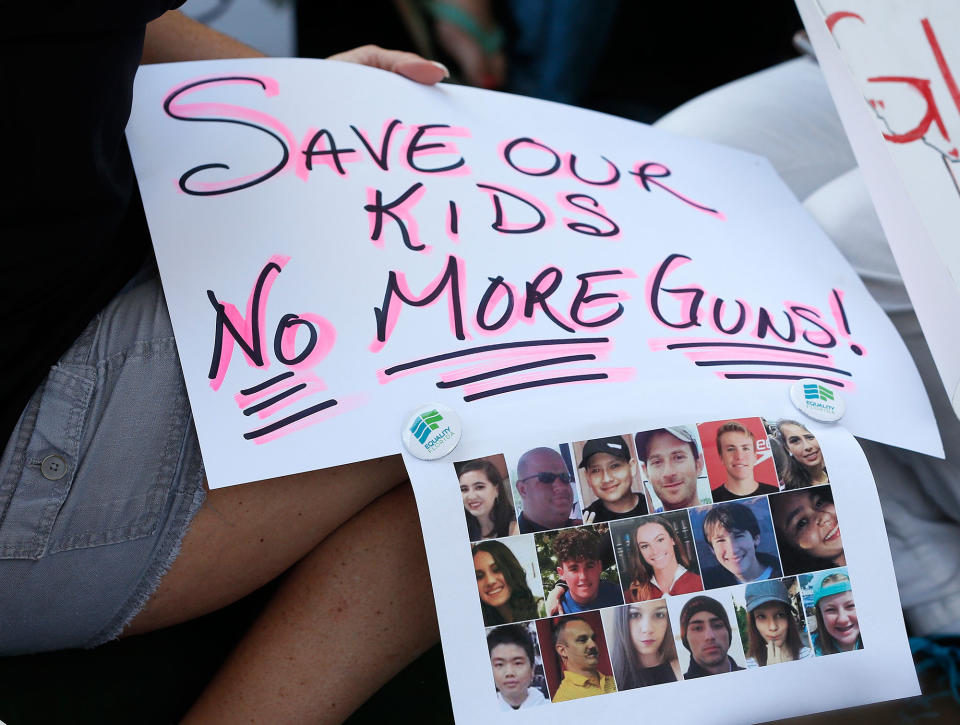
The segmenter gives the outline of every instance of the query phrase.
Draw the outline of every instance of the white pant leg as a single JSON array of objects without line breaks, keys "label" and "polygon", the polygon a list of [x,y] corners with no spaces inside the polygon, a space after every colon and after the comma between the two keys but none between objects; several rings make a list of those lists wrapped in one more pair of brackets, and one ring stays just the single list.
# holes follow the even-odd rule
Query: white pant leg
[{"label": "white pant leg", "polygon": [[870,291],[894,322],[914,358],[931,398],[948,458],[943,460],[868,441],[862,442],[877,481],[896,570],[901,599],[914,634],[960,633],[960,423],[952,411],[846,138],[818,66],[808,59],[796,59],[715,89],[681,106],[654,124],[668,130],[722,143],[766,156],[862,278]]},{"label": "white pant leg", "polygon": [[817,63],[807,58],[797,58],[724,85],[687,102],[659,119],[654,126],[679,134],[705,139],[765,156],[798,198],[802,200],[823,184],[857,165]]}]

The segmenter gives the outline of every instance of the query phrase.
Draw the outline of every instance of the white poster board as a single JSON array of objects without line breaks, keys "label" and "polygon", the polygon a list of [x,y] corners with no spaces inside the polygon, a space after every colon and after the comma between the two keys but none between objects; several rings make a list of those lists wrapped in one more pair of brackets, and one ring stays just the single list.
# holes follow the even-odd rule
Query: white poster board
[{"label": "white poster board", "polygon": [[876,3],[863,0],[798,0],[797,4],[873,200],[875,206],[954,410],[960,412],[960,351],[951,312],[960,306],[960,248],[957,244],[957,224],[960,217],[960,75],[960,46],[957,42],[960,6],[949,0],[922,0]]},{"label": "white poster board", "polygon": [[[717,578],[717,562],[702,539],[703,521],[716,504],[681,508],[665,514],[608,522],[609,532],[573,523],[545,532],[519,534],[471,544],[465,519],[469,518],[454,464],[482,457],[505,467],[508,485],[516,492],[518,479],[531,471],[518,471],[518,462],[531,448],[548,447],[562,455],[582,440],[621,434],[631,445],[635,433],[669,426],[700,430],[698,452],[707,458],[716,442],[709,434],[734,411],[703,405],[700,417],[625,415],[599,425],[579,426],[574,415],[551,423],[474,432],[445,460],[428,462],[404,455],[420,508],[455,716],[458,723],[540,723],[555,719],[626,719],[652,713],[682,722],[740,723],[765,721],[917,695],[919,688],[906,635],[877,493],[867,462],[853,437],[841,427],[806,424],[815,435],[829,473],[829,484],[752,497],[733,503],[750,507],[761,524],[756,549],[781,568],[768,576],[783,579],[795,599],[802,658],[751,667],[749,641],[740,637],[737,616],[745,617],[750,585],[730,584]],[[630,610],[628,546],[644,539],[644,522],[667,518],[691,552],[688,567],[702,584],[659,600],[670,617],[672,640],[682,679],[637,687],[617,673],[617,643],[630,637],[623,624]],[[562,680],[560,655],[550,636],[554,625],[567,617],[548,617],[543,602],[555,580],[549,546],[561,535],[582,528],[601,541],[603,579],[618,585],[623,599],[597,601],[584,616],[598,643],[598,671],[614,676],[618,692],[599,693],[569,701],[555,701]],[[855,610],[823,628],[840,627],[840,636],[857,637],[855,650],[830,653],[810,641],[818,624],[812,601],[817,576],[840,571],[829,562],[792,561],[791,537],[776,524],[779,511],[798,509],[797,496],[829,500],[836,518],[823,525],[829,539],[837,521],[845,557],[842,573],[849,578]],[[498,694],[493,666],[498,650],[488,650],[487,636],[519,625],[495,622],[483,602],[498,605],[498,590],[490,590],[486,552],[496,554],[495,565],[508,569],[495,545],[507,544],[526,573],[527,584],[537,601],[537,612],[517,617],[537,647],[533,681],[535,707],[508,712]],[[685,648],[681,636],[681,615],[688,600],[705,595],[725,609],[731,640],[718,646],[736,664],[732,671],[687,680],[695,644]],[[582,500],[589,495],[575,456],[564,461],[573,475],[574,500]],[[725,473],[708,459],[706,475],[714,497]],[[757,471],[773,443],[771,437],[756,436]],[[515,405],[505,406],[504,416],[524,421],[529,415]],[[791,412],[787,407],[762,413],[769,423]],[[740,404],[735,415],[750,415],[749,405]],[[524,499],[519,496],[514,503],[523,514]],[[630,654],[632,638],[620,650]]]},{"label": "white poster board", "polygon": [[423,87],[391,74],[350,64],[305,60],[257,59],[144,67],[138,74],[128,135],[211,486],[229,485],[393,453],[410,410],[435,400],[458,411],[467,429],[488,430],[504,424],[505,402],[514,401],[542,421],[567,419],[572,409],[583,424],[607,419],[628,399],[635,410],[694,411],[703,399],[736,406],[747,394],[756,405],[779,406],[797,378],[815,377],[847,399],[846,426],[858,435],[936,455],[943,453],[928,402],[907,350],[857,277],[762,158],[669,134],[621,119],[535,100],[450,86]]}]

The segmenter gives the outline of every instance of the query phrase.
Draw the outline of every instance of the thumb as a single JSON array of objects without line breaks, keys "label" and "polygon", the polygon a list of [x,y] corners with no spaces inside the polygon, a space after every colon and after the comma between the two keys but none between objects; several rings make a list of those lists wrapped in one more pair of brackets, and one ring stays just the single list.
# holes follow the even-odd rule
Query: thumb
[{"label": "thumb", "polygon": [[360,64],[396,73],[414,81],[428,85],[437,83],[449,77],[449,71],[441,64],[435,61],[428,60],[414,53],[402,51],[384,49],[374,45],[367,45],[330,56],[329,59]]}]

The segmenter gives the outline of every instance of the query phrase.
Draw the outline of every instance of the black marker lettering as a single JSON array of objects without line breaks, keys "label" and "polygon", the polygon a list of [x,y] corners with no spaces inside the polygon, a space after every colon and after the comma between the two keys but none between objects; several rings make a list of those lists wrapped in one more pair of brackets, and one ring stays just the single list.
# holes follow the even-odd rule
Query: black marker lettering
[{"label": "black marker lettering", "polygon": [[[547,267],[531,282],[526,282],[526,296],[523,316],[532,319],[534,312],[534,306],[539,306],[546,316],[559,327],[569,332],[574,332],[574,329],[565,324],[554,315],[547,302],[548,298],[558,289],[562,280],[562,271],[555,267]],[[539,290],[540,285],[551,276],[552,280],[548,285],[546,290]]]},{"label": "black marker lettering", "polygon": [[181,94],[201,86],[226,82],[243,82],[255,84],[266,90],[266,85],[262,80],[252,77],[228,76],[197,81],[181,87],[174,91],[164,100],[163,107],[166,114],[178,120],[197,122],[227,123],[244,126],[258,130],[275,140],[281,146],[281,157],[278,163],[258,177],[235,185],[201,190],[189,187],[188,182],[194,175],[212,168],[229,169],[229,165],[222,163],[211,163],[195,166],[181,175],[178,183],[181,190],[186,194],[200,196],[220,195],[251,187],[269,179],[281,171],[286,165],[289,159],[289,149],[281,136],[269,129],[257,124],[240,119],[217,117],[195,117],[179,115],[172,110],[172,105]]},{"label": "black marker lettering", "polygon": [[388,171],[388,154],[391,138],[394,131],[402,122],[398,119],[394,119],[390,121],[385,130],[381,142],[381,146],[379,155],[373,148],[362,131],[355,126],[351,125],[350,127],[354,132],[366,148],[372,159],[383,171]]},{"label": "black marker lettering", "polygon": [[[494,331],[500,329],[511,319],[515,304],[514,293],[510,285],[504,282],[503,276],[488,278],[490,282],[482,297],[476,313],[476,322],[478,327],[486,331]],[[499,287],[505,291],[506,303],[506,308],[502,315],[494,322],[489,324],[486,321],[486,315],[492,299]]]},{"label": "black marker lettering", "polygon": [[[619,226],[597,209],[600,205],[598,201],[589,195],[577,193],[572,193],[565,196],[566,201],[573,206],[597,217],[609,224],[610,228],[603,230],[598,227],[582,222],[568,222],[567,227],[576,232],[590,236],[605,237],[616,236],[620,231]],[[588,202],[593,208],[577,202],[582,200]]]},{"label": "black marker lettering", "polygon": [[584,183],[597,186],[604,186],[616,184],[620,177],[620,172],[617,166],[612,161],[601,155],[602,159],[607,162],[612,171],[612,175],[605,180],[599,181],[589,180],[583,177],[578,173],[576,168],[577,156],[571,153],[569,160],[569,168],[572,175],[579,180]]},{"label": "black marker lettering", "polygon": [[[356,150],[351,148],[338,148],[332,135],[327,129],[322,129],[314,134],[303,153],[306,158],[306,166],[307,170],[313,170],[313,156],[331,156],[338,174],[342,176],[347,174],[344,169],[340,160],[341,155],[356,153]],[[323,137],[327,139],[327,149],[315,150],[317,145]]]},{"label": "black marker lettering", "polygon": [[[662,287],[664,278],[676,259],[692,260],[689,256],[678,254],[671,254],[666,258],[657,271],[649,292],[649,304],[651,311],[658,320],[671,328],[682,329],[702,325],[699,321],[699,307],[704,294],[703,290],[698,288],[678,288],[670,289]],[[685,294],[691,295],[686,312],[686,320],[682,322],[672,322],[666,319],[661,312],[659,300],[661,290],[674,295]]]},{"label": "black marker lettering", "polygon": [[383,215],[389,216],[397,223],[404,245],[411,250],[418,251],[424,249],[426,245],[422,243],[418,245],[412,242],[409,232],[403,219],[391,210],[403,205],[406,201],[422,187],[423,183],[417,182],[392,202],[384,203],[381,190],[376,190],[375,203],[365,205],[363,210],[376,215],[372,232],[370,237],[372,241],[378,241],[383,231]]},{"label": "black marker lettering", "polygon": [[390,315],[390,307],[395,297],[403,303],[416,307],[423,307],[430,304],[446,291],[449,297],[455,336],[460,340],[466,339],[462,319],[459,267],[457,258],[450,254],[443,273],[436,282],[432,290],[426,290],[422,297],[408,296],[402,292],[397,271],[390,271],[382,307],[374,309],[377,328],[377,340],[382,343],[386,342]]},{"label": "black marker lettering", "polygon": [[449,124],[426,124],[418,126],[407,148],[406,157],[407,164],[415,170],[424,173],[440,173],[450,171],[459,168],[465,164],[465,160],[461,157],[453,163],[446,166],[428,169],[418,166],[415,162],[415,155],[419,152],[439,148],[444,148],[447,146],[446,142],[420,143],[423,136],[427,131],[437,128],[450,128]]},{"label": "black marker lettering", "polygon": [[827,338],[825,342],[818,342],[809,335],[809,331],[803,331],[802,338],[806,341],[815,346],[823,348],[829,348],[833,347],[837,344],[837,340],[831,329],[823,324],[816,312],[809,308],[797,305],[793,305],[789,309],[802,320],[813,325],[824,333]]},{"label": "black marker lettering", "polygon": [[[318,338],[318,334],[314,325],[309,321],[301,318],[295,314],[288,313],[283,315],[278,324],[274,339],[274,352],[278,361],[289,366],[295,365],[306,359],[315,348]],[[285,356],[282,349],[282,341],[284,333],[288,328],[301,325],[306,326],[310,336],[309,342],[300,353],[291,358]]]},{"label": "black marker lettering", "polygon": [[758,319],[756,335],[758,339],[764,339],[768,332],[772,332],[774,336],[785,342],[794,342],[796,339],[796,331],[793,319],[789,312],[784,311],[788,324],[789,330],[786,335],[782,334],[774,327],[772,318],[770,314],[765,308],[761,307],[758,312]]},{"label": "black marker lettering", "polygon": [[594,320],[585,320],[580,316],[581,308],[585,305],[589,305],[601,299],[619,299],[618,294],[612,292],[596,293],[590,294],[591,279],[595,277],[616,276],[623,274],[621,270],[605,270],[578,274],[577,278],[581,283],[570,309],[570,315],[574,322],[583,327],[600,327],[610,323],[619,318],[624,313],[624,307],[622,303],[618,303],[616,309],[605,316]]},{"label": "black marker lettering", "polygon": [[[561,166],[561,161],[560,157],[554,150],[547,146],[528,137],[521,137],[510,141],[504,148],[503,155],[505,162],[515,170],[529,176],[549,176],[556,172]],[[521,144],[527,144],[547,151],[553,158],[551,165],[547,168],[540,170],[533,170],[525,169],[515,164],[512,158],[512,153],[516,147]]]},{"label": "black marker lettering", "polygon": [[[495,220],[491,227],[496,231],[507,234],[519,234],[536,232],[544,227],[546,223],[546,217],[544,213],[538,206],[515,194],[504,189],[491,185],[477,183],[478,188],[490,190],[495,212]],[[501,193],[516,200],[535,211],[537,215],[537,221],[527,227],[508,227],[500,197]]]},{"label": "black marker lettering", "polygon": [[745,305],[739,300],[735,300],[739,310],[739,314],[737,320],[732,327],[726,329],[723,325],[721,316],[725,302],[722,298],[715,298],[713,309],[713,322],[718,331],[723,333],[733,335],[739,333],[743,328],[747,320],[747,311]]}]

